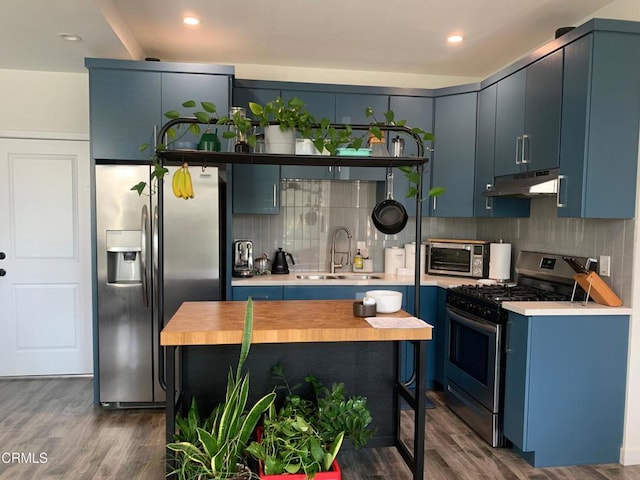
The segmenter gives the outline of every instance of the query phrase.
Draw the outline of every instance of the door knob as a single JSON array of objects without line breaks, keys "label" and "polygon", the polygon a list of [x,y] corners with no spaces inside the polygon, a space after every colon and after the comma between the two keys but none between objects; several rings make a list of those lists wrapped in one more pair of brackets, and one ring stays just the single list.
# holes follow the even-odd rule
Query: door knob
[{"label": "door knob", "polygon": [[0,260],[4,260],[6,257],[6,256],[5,252],[0,252]]},{"label": "door knob", "polygon": [[0,268],[0,277],[2,277],[6,275],[6,270]]}]

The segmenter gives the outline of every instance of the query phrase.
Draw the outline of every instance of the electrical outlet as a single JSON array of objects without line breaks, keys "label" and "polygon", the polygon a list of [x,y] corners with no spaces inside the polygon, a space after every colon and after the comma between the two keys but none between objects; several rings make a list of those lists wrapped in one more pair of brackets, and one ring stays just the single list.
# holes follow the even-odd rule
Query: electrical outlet
[{"label": "electrical outlet", "polygon": [[611,270],[611,257],[602,255],[599,258],[599,275],[603,277],[610,277],[611,273],[610,268]]}]

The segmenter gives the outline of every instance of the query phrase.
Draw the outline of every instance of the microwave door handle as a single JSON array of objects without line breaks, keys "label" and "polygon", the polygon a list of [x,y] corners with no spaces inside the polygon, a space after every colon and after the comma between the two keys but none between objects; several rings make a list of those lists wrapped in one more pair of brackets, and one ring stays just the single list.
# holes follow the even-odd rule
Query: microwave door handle
[{"label": "microwave door handle", "polygon": [[447,308],[447,314],[455,321],[474,330],[481,332],[492,334],[497,334],[497,326],[495,325],[477,321],[472,320],[459,314],[455,312],[450,308]]},{"label": "microwave door handle", "polygon": [[141,240],[140,263],[140,268],[142,292],[142,301],[144,306],[148,308],[149,306],[149,279],[148,270],[149,264],[148,259],[149,219],[147,205],[143,205],[141,213]]},{"label": "microwave door handle", "polygon": [[459,243],[431,243],[430,246],[431,250],[432,249],[442,248],[451,249],[470,250],[471,247],[467,244]]}]

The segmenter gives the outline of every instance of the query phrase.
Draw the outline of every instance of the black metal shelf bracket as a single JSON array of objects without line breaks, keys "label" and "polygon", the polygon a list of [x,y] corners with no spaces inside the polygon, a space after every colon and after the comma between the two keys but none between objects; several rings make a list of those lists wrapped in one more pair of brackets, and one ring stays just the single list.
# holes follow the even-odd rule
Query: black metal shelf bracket
[{"label": "black metal shelf bracket", "polygon": [[[379,125],[381,132],[396,132],[409,135],[416,141],[417,157],[379,157],[263,154],[227,152],[215,152],[196,150],[179,150],[157,149],[156,154],[160,164],[180,164],[184,162],[214,166],[234,164],[287,165],[320,166],[388,167],[411,166],[416,168],[417,179],[415,243],[416,242],[415,264],[420,265],[422,226],[422,181],[425,164],[430,160],[424,156],[424,145],[421,137],[410,128],[405,126]],[[414,341],[414,355],[415,389],[412,394],[399,380],[400,372],[396,372],[396,388],[393,405],[396,422],[396,448],[413,473],[413,480],[424,480],[424,457],[426,414],[426,341]],[[175,390],[175,347],[165,347],[167,357],[167,407],[166,411],[167,433],[167,443],[172,438],[175,431],[175,421],[176,407],[175,398],[172,394]],[[400,419],[402,403],[399,399],[404,399],[414,411],[414,429],[413,448],[409,449],[405,443],[400,440]],[[162,126],[157,137],[158,144],[164,144],[164,140],[170,128],[180,124],[204,124],[195,118],[185,117],[170,120]],[[420,269],[416,267],[414,281],[414,315],[420,316]],[[335,129],[369,130],[372,125],[359,125],[331,124]],[[163,181],[158,182],[159,208],[162,208]],[[252,125],[259,126],[258,122],[252,120]],[[216,123],[218,119],[212,119],[210,124]],[[162,254],[162,243],[158,252]],[[161,218],[159,228],[163,227]],[[172,467],[170,461],[166,467]]]}]

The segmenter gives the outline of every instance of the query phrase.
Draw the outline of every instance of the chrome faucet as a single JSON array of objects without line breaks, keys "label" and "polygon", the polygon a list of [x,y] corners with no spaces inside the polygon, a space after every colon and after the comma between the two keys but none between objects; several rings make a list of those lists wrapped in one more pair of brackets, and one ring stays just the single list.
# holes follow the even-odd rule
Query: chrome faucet
[{"label": "chrome faucet", "polygon": [[[332,238],[330,256],[330,273],[335,273],[335,268],[343,268],[350,264],[351,256],[351,242],[352,236],[349,230],[345,227],[339,227],[334,230]],[[336,237],[340,231],[344,231],[347,236],[349,245],[347,251],[336,251]],[[346,263],[336,263],[336,254],[347,254],[347,259]],[[342,257],[341,262],[343,261],[344,257]]]}]

